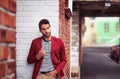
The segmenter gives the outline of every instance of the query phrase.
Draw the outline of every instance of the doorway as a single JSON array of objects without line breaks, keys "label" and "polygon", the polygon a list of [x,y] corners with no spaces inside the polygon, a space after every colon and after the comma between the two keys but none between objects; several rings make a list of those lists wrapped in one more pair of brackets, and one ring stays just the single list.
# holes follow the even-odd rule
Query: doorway
[{"label": "doorway", "polygon": [[[73,0],[73,15],[72,19],[73,21],[72,25],[72,29],[78,28],[77,32],[76,30],[76,34],[75,36],[77,37],[76,39],[76,43],[73,42],[74,45],[75,43],[78,49],[78,54],[79,52],[78,56],[79,57],[78,60],[80,69],[82,64],[83,64],[83,56],[84,58],[83,53],[84,53],[83,50],[84,52],[83,47],[83,41],[82,43],[83,37],[86,31],[85,22],[85,17],[118,17],[120,16],[120,11],[117,10],[120,9],[120,4],[119,0],[117,3],[116,0],[114,1],[104,1],[106,0],[102,1],[101,0],[99,1],[85,1]],[[92,38],[92,42],[94,43],[98,42],[94,39],[97,38],[94,36],[98,36],[94,33],[92,33],[91,38]],[[93,25],[95,24],[91,24],[91,27],[94,28]],[[105,28],[107,29],[107,24],[105,24]],[[73,36],[74,36],[74,34],[72,30]],[[82,71],[80,70],[79,72],[81,73]],[[105,41],[107,40],[102,40]],[[91,18],[93,19],[95,18]]]}]

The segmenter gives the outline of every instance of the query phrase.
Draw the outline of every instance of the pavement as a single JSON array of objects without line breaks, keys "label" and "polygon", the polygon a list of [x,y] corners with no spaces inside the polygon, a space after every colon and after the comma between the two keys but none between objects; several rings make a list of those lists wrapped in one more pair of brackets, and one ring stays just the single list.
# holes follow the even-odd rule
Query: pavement
[{"label": "pavement", "polygon": [[103,49],[97,50],[93,50],[96,48],[91,49],[93,48],[89,48],[89,52],[88,50],[86,51],[84,50],[86,50],[84,47],[83,54],[83,64],[81,66],[81,79],[120,79],[120,65],[116,63],[112,60],[111,60],[109,56],[109,52],[108,50],[100,52],[100,50],[101,50]]}]

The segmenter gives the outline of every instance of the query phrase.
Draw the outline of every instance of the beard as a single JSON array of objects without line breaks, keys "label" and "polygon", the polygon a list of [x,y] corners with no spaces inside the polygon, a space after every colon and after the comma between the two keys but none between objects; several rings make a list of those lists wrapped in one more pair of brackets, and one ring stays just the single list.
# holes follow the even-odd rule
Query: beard
[{"label": "beard", "polygon": [[51,36],[51,32],[50,32],[43,34],[43,37],[47,38]]}]

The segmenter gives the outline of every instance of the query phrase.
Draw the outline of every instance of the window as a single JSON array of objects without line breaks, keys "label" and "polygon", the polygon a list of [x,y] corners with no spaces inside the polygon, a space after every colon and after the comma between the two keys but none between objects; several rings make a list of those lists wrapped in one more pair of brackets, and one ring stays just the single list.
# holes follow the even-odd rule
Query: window
[{"label": "window", "polygon": [[109,24],[108,23],[104,23],[104,30],[105,32],[109,32]]},{"label": "window", "polygon": [[120,23],[116,23],[116,32],[120,32]]}]

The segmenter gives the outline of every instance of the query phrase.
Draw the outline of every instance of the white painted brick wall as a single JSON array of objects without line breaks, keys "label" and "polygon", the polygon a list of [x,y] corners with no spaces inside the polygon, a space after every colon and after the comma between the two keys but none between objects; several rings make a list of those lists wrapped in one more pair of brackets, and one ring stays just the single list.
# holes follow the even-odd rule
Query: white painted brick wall
[{"label": "white painted brick wall", "polygon": [[34,64],[27,64],[27,63],[26,59],[28,54],[31,43],[32,40],[37,37],[41,36],[40,32],[39,31],[38,25],[39,21],[43,18],[46,18],[50,20],[51,26],[52,35],[58,37],[59,35],[59,0],[17,0],[17,5],[16,22],[17,20],[16,24],[17,28],[16,26],[16,51],[17,49],[16,54],[16,71],[17,79],[31,79],[33,68]]}]

